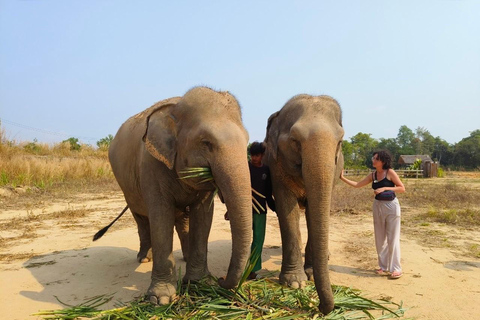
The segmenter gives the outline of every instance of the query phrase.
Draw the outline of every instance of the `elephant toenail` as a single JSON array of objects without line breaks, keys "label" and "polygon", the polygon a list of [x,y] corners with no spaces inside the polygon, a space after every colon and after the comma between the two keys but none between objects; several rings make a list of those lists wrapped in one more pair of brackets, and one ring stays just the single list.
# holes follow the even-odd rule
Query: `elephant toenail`
[{"label": "elephant toenail", "polygon": [[160,299],[160,305],[165,305],[169,303],[170,303],[170,297],[166,296],[162,296]]}]

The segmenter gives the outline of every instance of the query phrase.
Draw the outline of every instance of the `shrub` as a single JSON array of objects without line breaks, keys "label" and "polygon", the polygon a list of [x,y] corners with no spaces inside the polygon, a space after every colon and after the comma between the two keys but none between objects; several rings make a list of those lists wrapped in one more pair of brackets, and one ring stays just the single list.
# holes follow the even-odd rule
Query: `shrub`
[{"label": "shrub", "polygon": [[422,161],[421,159],[416,159],[414,163],[410,166],[407,168],[410,170],[419,170],[421,169]]},{"label": "shrub", "polygon": [[76,138],[72,137],[68,139],[63,141],[63,143],[69,143],[70,147],[70,150],[75,150],[77,151],[81,149],[81,145],[77,142],[79,142],[78,138]]},{"label": "shrub", "polygon": [[104,150],[108,150],[109,147],[113,139],[113,137],[110,133],[107,137],[103,138],[98,141],[97,140],[97,145],[99,149]]},{"label": "shrub", "polygon": [[442,168],[438,168],[437,171],[437,177],[441,178],[445,177],[445,173],[443,169]]}]

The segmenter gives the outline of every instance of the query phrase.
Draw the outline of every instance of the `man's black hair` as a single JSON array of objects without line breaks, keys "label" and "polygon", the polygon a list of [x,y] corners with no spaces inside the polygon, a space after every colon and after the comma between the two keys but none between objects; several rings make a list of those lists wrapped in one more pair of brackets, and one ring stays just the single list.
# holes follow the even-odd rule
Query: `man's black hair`
[{"label": "man's black hair", "polygon": [[265,153],[265,148],[264,144],[257,141],[255,141],[250,145],[249,152],[250,155],[254,155],[263,154]]}]

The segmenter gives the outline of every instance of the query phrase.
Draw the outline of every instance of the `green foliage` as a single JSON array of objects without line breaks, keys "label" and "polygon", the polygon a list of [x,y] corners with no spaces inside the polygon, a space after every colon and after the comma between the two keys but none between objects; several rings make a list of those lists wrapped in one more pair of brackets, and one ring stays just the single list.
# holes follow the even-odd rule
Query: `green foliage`
[{"label": "green foliage", "polygon": [[[354,168],[362,168],[371,167],[371,157],[372,153],[377,147],[378,141],[371,137],[371,134],[359,133],[351,138],[351,145],[345,144],[345,147],[348,152],[347,156],[344,152],[345,163],[350,165]],[[342,143],[342,151],[344,148]]]},{"label": "green foliage", "polygon": [[434,143],[433,151],[432,152],[431,157],[434,161],[438,161],[440,163],[444,165],[451,165],[453,162],[453,156],[454,152],[453,150],[453,146],[448,143],[448,142],[444,140],[439,137],[436,137]]},{"label": "green foliage", "polygon": [[293,289],[281,285],[276,281],[269,279],[242,282],[236,290],[223,289],[216,284],[217,279],[211,276],[195,283],[179,284],[175,301],[169,304],[161,306],[156,306],[142,299],[135,300],[117,308],[109,310],[100,310],[100,306],[112,300],[112,295],[96,296],[77,306],[70,306],[62,310],[53,310],[41,311],[35,315],[58,319],[77,319],[82,318],[105,319],[315,319],[315,318],[328,320],[339,319],[375,319],[371,313],[375,310],[383,314],[377,319],[390,319],[404,316],[405,310],[401,304],[385,300],[371,300],[362,296],[360,291],[341,286],[332,286],[334,296],[335,308],[330,314],[323,316],[318,312],[318,297],[314,284],[310,281],[304,289]]},{"label": "green foliage", "polygon": [[480,169],[480,129],[471,132],[469,137],[462,139],[459,143],[452,145],[439,137],[433,137],[427,129],[419,127],[414,131],[404,125],[400,127],[396,138],[381,138],[378,140],[371,138],[371,134],[359,133],[348,140],[344,140],[342,144],[342,149],[345,161],[345,167],[355,169],[369,168],[373,165],[370,160],[372,151],[380,149],[386,149],[392,154],[393,166],[396,167],[400,155],[428,155],[435,161],[444,167],[448,167],[463,170],[476,170]]},{"label": "green foliage", "polygon": [[70,146],[70,150],[75,151],[79,151],[81,148],[81,144],[80,146],[79,142],[78,138],[76,138],[72,137],[68,139],[63,141],[63,143],[68,143]]},{"label": "green foliage", "polygon": [[450,209],[442,210],[435,207],[431,207],[426,213],[420,217],[431,221],[443,223],[451,225],[459,225],[467,227],[478,226],[480,225],[480,210],[470,209]]},{"label": "green foliage", "polygon": [[346,140],[343,140],[342,145],[342,151],[344,158],[344,166],[350,168],[355,168],[355,164],[353,160],[354,158],[354,153],[353,144]]},{"label": "green foliage", "polygon": [[106,137],[101,139],[96,143],[99,149],[104,150],[108,150],[109,147],[114,137],[110,134]]},{"label": "green foliage", "polygon": [[435,139],[430,133],[428,130],[422,127],[418,127],[416,130],[416,137],[418,138],[419,144],[417,149],[416,150],[416,154],[426,154],[430,155],[433,153],[435,145]]},{"label": "green foliage", "polygon": [[455,164],[469,169],[475,169],[480,168],[480,130],[476,130],[471,132],[470,136],[461,140],[455,147]]},{"label": "green foliage", "polygon": [[396,140],[400,150],[399,150],[401,154],[406,155],[415,154],[415,135],[413,131],[405,125],[402,125],[399,130]]},{"label": "green foliage", "polygon": [[[469,136],[455,144],[451,144],[439,137],[433,137],[427,129],[419,127],[413,131],[405,125],[401,125],[396,138],[382,138],[378,140],[371,137],[371,134],[359,132],[348,140],[342,141],[342,149],[346,168],[359,169],[366,169],[372,167],[371,155],[374,150],[385,149],[392,153],[393,167],[397,167],[398,160],[400,155],[410,155],[417,154],[428,155],[442,166],[458,170],[480,170],[480,129],[472,131]],[[0,154],[15,153],[18,148],[30,154],[41,155],[47,155],[51,153],[50,147],[40,144],[36,139],[21,146],[16,142],[6,138],[5,130],[0,124]],[[96,151],[88,145],[80,145],[79,139],[72,137],[53,147],[55,152],[68,155],[70,151],[79,151],[83,152],[91,150],[91,154]],[[107,151],[114,137],[109,135],[97,141],[98,150]],[[443,176],[443,171],[437,176]],[[247,148],[247,153],[250,146],[250,143]]]},{"label": "green foliage", "polygon": [[421,169],[422,161],[421,159],[416,159],[414,163],[410,166],[407,168],[410,170],[419,170]]},{"label": "green foliage", "polygon": [[0,186],[4,186],[9,184],[10,180],[6,171],[2,171],[0,174]]},{"label": "green foliage", "polygon": [[445,177],[445,173],[443,169],[439,167],[437,170],[437,177],[441,178]]},{"label": "green foliage", "polygon": [[40,153],[41,149],[41,148],[38,144],[37,138],[36,140],[35,138],[33,142],[30,142],[24,146],[24,150],[28,152],[29,153],[37,154]]}]

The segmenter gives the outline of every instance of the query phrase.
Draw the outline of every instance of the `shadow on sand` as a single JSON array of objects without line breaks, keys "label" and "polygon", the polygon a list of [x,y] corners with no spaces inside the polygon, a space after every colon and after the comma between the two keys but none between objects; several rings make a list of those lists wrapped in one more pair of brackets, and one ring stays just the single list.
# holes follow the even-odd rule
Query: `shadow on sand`
[{"label": "shadow on sand", "polygon": [[[24,263],[23,267],[29,270],[42,289],[35,291],[20,291],[21,295],[34,301],[47,302],[57,304],[61,309],[62,305],[58,300],[67,305],[78,305],[93,297],[104,295],[113,295],[112,301],[102,306],[102,310],[115,307],[121,302],[126,303],[144,295],[150,285],[152,262],[140,264],[136,260],[137,252],[128,248],[120,247],[100,246],[76,250],[58,251],[31,258]],[[231,246],[231,240],[222,240],[209,243],[208,256],[210,270],[213,275],[218,277],[226,275],[230,256],[225,256],[224,252],[230,252]],[[175,250],[173,253],[176,263],[177,276],[181,277],[185,273],[186,265],[181,250]]]}]

